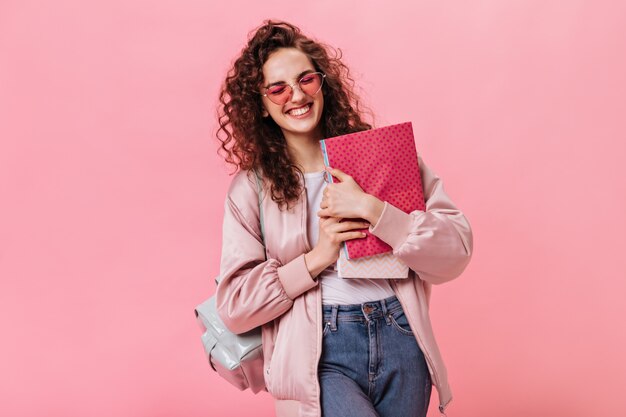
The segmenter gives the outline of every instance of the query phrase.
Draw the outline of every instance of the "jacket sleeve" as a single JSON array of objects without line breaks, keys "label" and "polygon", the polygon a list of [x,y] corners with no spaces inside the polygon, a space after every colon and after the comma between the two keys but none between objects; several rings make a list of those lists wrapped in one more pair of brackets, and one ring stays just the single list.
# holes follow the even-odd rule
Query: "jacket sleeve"
[{"label": "jacket sleeve", "polygon": [[444,190],[442,180],[424,164],[420,156],[418,159],[426,203],[426,211],[416,210],[408,214],[385,201],[385,205],[377,224],[369,227],[369,231],[392,247],[394,255],[398,256],[408,267],[416,272],[420,278],[432,284],[440,284],[458,277],[466,267],[471,259],[473,247],[473,237],[470,225],[466,217],[454,204]]},{"label": "jacket sleeve", "polygon": [[273,320],[288,311],[293,306],[293,300],[316,285],[307,268],[304,259],[304,253],[284,264],[273,258],[266,259],[265,248],[261,234],[257,191],[255,186],[248,183],[245,172],[241,171],[233,180],[225,204],[223,226],[222,251],[220,265],[220,278],[216,293],[216,303],[218,314],[228,328],[235,333],[243,333]]}]

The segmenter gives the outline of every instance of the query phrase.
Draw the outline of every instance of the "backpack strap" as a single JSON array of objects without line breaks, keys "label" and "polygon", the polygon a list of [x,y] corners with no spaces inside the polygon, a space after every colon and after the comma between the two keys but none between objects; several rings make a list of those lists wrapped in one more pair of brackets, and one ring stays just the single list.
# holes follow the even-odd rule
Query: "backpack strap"
[{"label": "backpack strap", "polygon": [[[264,226],[262,206],[262,192],[261,179],[257,171],[254,169],[257,185],[257,190],[259,210],[260,225],[261,229],[261,234],[263,242],[265,246],[265,241],[264,236],[265,238]],[[220,280],[219,276],[214,279],[217,286]],[[267,249],[265,249],[266,261],[267,259]]]},{"label": "backpack strap", "polygon": [[[254,170],[257,184],[258,197],[259,213],[259,214],[261,233],[264,245],[265,245],[265,236],[263,215],[262,200],[262,181],[259,174],[256,169]],[[267,248],[266,250],[266,260],[267,258]]]}]

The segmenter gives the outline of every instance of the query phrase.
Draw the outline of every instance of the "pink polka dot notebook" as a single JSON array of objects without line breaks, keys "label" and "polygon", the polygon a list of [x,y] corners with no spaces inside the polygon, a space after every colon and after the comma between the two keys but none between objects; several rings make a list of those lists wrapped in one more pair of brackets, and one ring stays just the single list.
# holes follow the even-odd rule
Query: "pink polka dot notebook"
[{"label": "pink polka dot notebook", "polygon": [[[408,213],[417,210],[425,210],[425,204],[422,183],[418,163],[417,154],[411,122],[407,122],[358,132],[320,140],[326,166],[336,168],[352,176],[364,191]],[[361,239],[354,239],[344,242],[344,259],[351,260],[392,252],[391,246],[372,234],[367,228],[362,230],[367,236]],[[340,182],[329,174],[331,182]]]}]

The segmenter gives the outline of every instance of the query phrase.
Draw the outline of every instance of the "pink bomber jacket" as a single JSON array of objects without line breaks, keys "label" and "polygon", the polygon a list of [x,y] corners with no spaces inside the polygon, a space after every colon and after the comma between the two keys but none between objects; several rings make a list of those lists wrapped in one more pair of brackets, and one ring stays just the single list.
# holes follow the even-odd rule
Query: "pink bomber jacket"
[{"label": "pink bomber jacket", "polygon": [[[261,233],[256,179],[252,171],[240,171],[233,178],[226,197],[223,225],[223,240],[220,269],[221,280],[216,291],[217,312],[231,331],[241,333],[262,325],[262,335],[266,389],[274,398],[277,417],[321,417],[320,392],[317,370],[322,344],[322,328],[321,287],[311,276],[305,264],[304,255],[312,249],[307,237],[307,206],[306,189],[293,209],[280,211],[277,204],[264,191],[261,206],[264,221],[265,245]],[[441,179],[418,157],[426,202],[426,211],[417,210],[408,214],[386,202],[378,223],[369,230],[391,246],[394,254],[410,267],[410,274],[408,279],[391,279],[390,283],[404,310],[411,328],[426,359],[431,378],[439,396],[439,410],[442,414],[452,399],[446,368],[437,345],[429,317],[429,303],[432,285],[447,282],[459,276],[467,266],[472,256],[473,239],[470,223],[445,192]]]}]

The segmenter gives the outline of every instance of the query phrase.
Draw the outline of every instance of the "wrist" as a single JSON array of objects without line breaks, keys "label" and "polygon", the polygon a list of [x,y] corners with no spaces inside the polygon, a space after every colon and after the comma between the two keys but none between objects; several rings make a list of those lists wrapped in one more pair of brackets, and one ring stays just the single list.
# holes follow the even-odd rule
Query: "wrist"
[{"label": "wrist", "polygon": [[323,259],[315,248],[304,255],[305,263],[313,280],[316,280],[318,275],[329,265],[324,263]]},{"label": "wrist", "polygon": [[383,211],[385,204],[385,202],[370,194],[367,194],[366,196],[362,218],[366,220],[370,223],[372,227],[375,227]]}]

